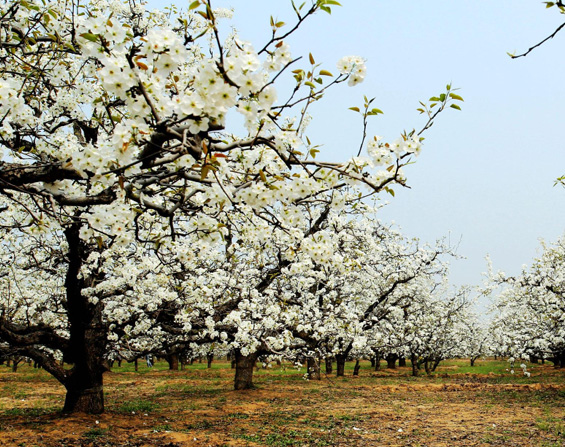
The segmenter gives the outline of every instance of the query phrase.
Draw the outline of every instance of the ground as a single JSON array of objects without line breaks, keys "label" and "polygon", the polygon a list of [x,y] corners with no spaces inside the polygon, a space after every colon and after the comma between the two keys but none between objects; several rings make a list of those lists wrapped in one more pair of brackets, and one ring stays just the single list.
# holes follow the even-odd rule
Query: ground
[{"label": "ground", "polygon": [[101,415],[61,415],[65,390],[45,372],[24,364],[15,374],[5,366],[0,366],[0,446],[83,447],[286,446],[506,446],[565,447],[565,371],[546,365],[530,365],[531,378],[524,377],[521,370],[511,375],[506,362],[484,361],[474,368],[467,367],[468,361],[448,361],[431,377],[410,378],[410,368],[374,372],[366,361],[359,377],[353,377],[349,368],[346,378],[323,376],[322,381],[308,381],[303,378],[304,371],[277,366],[255,371],[256,390],[232,391],[233,373],[226,362],[215,362],[211,370],[204,364],[194,364],[181,371],[170,372],[162,362],[150,369],[143,365],[136,373],[129,364],[105,374],[106,412]]}]

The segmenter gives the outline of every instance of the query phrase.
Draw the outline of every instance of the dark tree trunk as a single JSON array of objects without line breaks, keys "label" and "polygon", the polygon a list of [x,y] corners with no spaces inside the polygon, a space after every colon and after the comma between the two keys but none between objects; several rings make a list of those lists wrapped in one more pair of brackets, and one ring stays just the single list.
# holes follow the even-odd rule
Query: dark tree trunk
[{"label": "dark tree trunk", "polygon": [[404,357],[400,357],[399,360],[399,367],[406,367],[406,358]]},{"label": "dark tree trunk", "polygon": [[240,351],[236,350],[234,355],[235,365],[235,370],[234,390],[241,390],[250,389],[254,387],[252,382],[254,366],[259,355],[257,352],[246,356],[242,355]]},{"label": "dark tree trunk", "polygon": [[538,364],[538,357],[532,355],[529,359],[530,363],[537,364]]},{"label": "dark tree trunk", "polygon": [[430,362],[427,358],[424,363],[424,368],[427,375],[430,375],[431,373],[431,369]]},{"label": "dark tree trunk", "polygon": [[179,369],[179,357],[178,353],[171,353],[167,355],[166,359],[168,363],[169,367],[169,370],[178,371]]},{"label": "dark tree trunk", "polygon": [[441,362],[441,358],[434,360],[431,370],[431,372],[435,372],[437,368]]},{"label": "dark tree trunk", "polygon": [[345,355],[337,354],[336,357],[336,364],[337,362],[336,369],[336,376],[339,377],[343,377],[345,373],[345,365],[347,356]]},{"label": "dark tree trunk", "polygon": [[381,352],[377,350],[373,350],[374,354],[375,354],[374,359],[374,369],[375,371],[379,371],[381,368],[380,362],[381,362],[382,357]]},{"label": "dark tree trunk", "polygon": [[[84,366],[75,370],[72,375],[66,386],[67,391],[63,411],[68,413],[79,412],[98,414],[104,411],[103,381],[102,376],[102,372],[86,371]],[[84,370],[84,375],[80,373]]]},{"label": "dark tree trunk", "polygon": [[325,362],[325,370],[326,374],[330,374],[333,372],[333,368],[332,359],[331,357],[326,357]]},{"label": "dark tree trunk", "polygon": [[386,357],[387,364],[387,368],[390,369],[396,369],[396,361],[398,358],[399,357],[395,354],[388,354]]},{"label": "dark tree trunk", "polygon": [[312,357],[308,357],[307,360],[307,375],[309,380],[321,380],[320,368],[320,364],[318,360]]},{"label": "dark tree trunk", "polygon": [[417,377],[419,374],[418,362],[416,356],[412,354],[411,357],[412,375],[412,376]]},{"label": "dark tree trunk", "polygon": [[138,362],[138,358],[135,358],[134,363],[134,368],[135,372],[138,372],[138,366],[139,368]]},{"label": "dark tree trunk", "polygon": [[100,301],[96,304],[92,304],[82,293],[83,288],[88,286],[92,278],[82,278],[80,271],[83,261],[89,255],[89,250],[79,237],[80,225],[73,225],[64,231],[69,247],[69,263],[65,283],[67,302],[67,311],[70,327],[69,349],[64,353],[64,360],[74,365],[67,375],[64,382],[67,392],[63,412],[80,412],[96,414],[104,412],[103,380],[102,376],[105,369],[105,356],[107,331],[102,316],[102,305]]},{"label": "dark tree trunk", "polygon": [[207,355],[207,368],[209,369],[211,368],[214,357],[214,355],[215,354],[211,353]]},{"label": "dark tree trunk", "polygon": [[17,372],[17,370],[19,362],[17,359],[13,359],[12,362],[12,367],[11,369],[13,373]]},{"label": "dark tree trunk", "polygon": [[354,367],[353,376],[359,376],[360,364],[360,360],[358,359],[356,359],[356,362]]},{"label": "dark tree trunk", "polygon": [[476,358],[472,357],[470,359],[470,366],[473,367],[475,366]]}]

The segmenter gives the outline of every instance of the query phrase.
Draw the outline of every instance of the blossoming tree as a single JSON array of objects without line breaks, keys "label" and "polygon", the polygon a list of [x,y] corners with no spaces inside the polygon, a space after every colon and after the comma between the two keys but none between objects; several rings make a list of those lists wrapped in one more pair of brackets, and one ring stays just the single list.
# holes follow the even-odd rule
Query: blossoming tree
[{"label": "blossoming tree", "polygon": [[[235,215],[261,220],[271,228],[289,229],[293,223],[279,221],[272,211],[279,208],[292,216],[301,204],[318,201],[332,207],[331,191],[364,186],[369,196],[405,182],[403,169],[421,149],[421,133],[408,132],[392,144],[375,137],[366,144],[364,132],[359,146],[347,161],[332,163],[315,159],[318,150],[305,135],[309,105],[322,99],[326,90],[344,82],[353,87],[365,78],[365,64],[359,56],[340,59],[337,76],[323,69],[310,54],[306,62],[294,58],[286,41],[288,36],[318,11],[327,12],[338,3],[332,0],[316,0],[295,8],[295,24],[286,33],[283,22],[272,22],[273,36],[257,49],[234,33],[223,38],[220,23],[226,11],[214,9],[208,0],[193,1],[186,10],[146,11],[143,4],[117,1],[11,0],[0,5],[0,148],[0,193],[6,238],[16,245],[31,233],[48,242],[61,238],[65,272],[50,272],[63,292],[62,307],[69,329],[65,333],[39,319],[11,320],[7,311],[0,316],[0,338],[39,361],[68,387],[66,411],[103,411],[102,377],[104,352],[93,353],[89,346],[111,335],[111,323],[99,317],[107,306],[119,309],[126,296],[118,287],[106,292],[93,289],[88,280],[96,255],[106,260],[98,266],[104,279],[106,262],[119,257],[144,244],[151,244],[151,256],[174,250],[189,263],[229,237],[228,225]],[[56,355],[38,348],[44,342],[73,346],[73,369],[60,374],[51,366]],[[447,92],[431,99],[431,104],[420,109],[429,118],[423,130],[429,127],[439,112],[460,98],[448,85]],[[278,98],[276,87],[280,78],[288,75],[296,84],[288,98]],[[380,112],[367,100],[360,112],[366,129],[367,118]],[[243,129],[231,128],[228,115],[234,111],[244,117]],[[182,247],[187,237],[192,243]]]}]

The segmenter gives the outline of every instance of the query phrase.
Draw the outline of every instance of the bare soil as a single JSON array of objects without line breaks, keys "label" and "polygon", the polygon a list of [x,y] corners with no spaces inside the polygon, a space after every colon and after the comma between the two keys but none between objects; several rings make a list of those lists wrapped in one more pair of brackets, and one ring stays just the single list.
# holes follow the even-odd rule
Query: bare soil
[{"label": "bare soil", "polygon": [[188,368],[184,371],[112,372],[105,375],[106,411],[103,415],[63,415],[59,412],[64,400],[64,389],[44,372],[35,370],[26,365],[14,374],[4,366],[0,367],[0,446],[82,447],[286,446],[519,446],[552,447],[565,446],[565,372],[548,366],[536,367],[531,383],[512,383],[513,378],[490,374],[457,374],[453,365],[433,377],[411,378],[407,368],[374,373],[365,368],[361,377],[325,377],[320,381],[305,381],[300,372],[258,371],[256,375],[256,390],[232,391],[233,372],[226,365],[212,370]]}]

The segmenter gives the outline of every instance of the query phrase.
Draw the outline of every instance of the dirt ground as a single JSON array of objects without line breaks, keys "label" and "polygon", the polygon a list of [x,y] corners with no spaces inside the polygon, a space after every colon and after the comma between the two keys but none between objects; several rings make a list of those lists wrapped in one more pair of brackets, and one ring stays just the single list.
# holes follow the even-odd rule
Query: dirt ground
[{"label": "dirt ground", "polygon": [[[24,365],[16,374],[0,366],[0,446],[40,447],[129,447],[160,446],[169,447],[202,446],[521,446],[552,447],[565,446],[565,372],[546,366],[537,368],[530,383],[513,383],[512,378],[475,374],[439,374],[431,378],[410,378],[407,370],[376,372],[363,369],[361,377],[325,377],[320,381],[305,381],[300,372],[258,371],[255,378],[256,390],[232,391],[233,372],[226,367],[209,370],[130,372],[112,372],[105,375],[106,411],[103,415],[63,415],[59,412],[64,400],[64,389],[45,374]],[[454,366],[445,366],[451,373]]]}]

